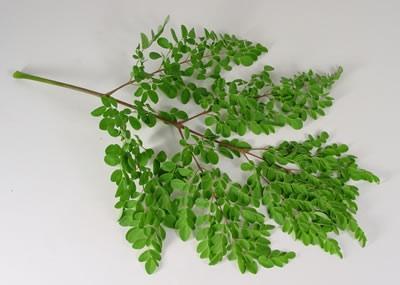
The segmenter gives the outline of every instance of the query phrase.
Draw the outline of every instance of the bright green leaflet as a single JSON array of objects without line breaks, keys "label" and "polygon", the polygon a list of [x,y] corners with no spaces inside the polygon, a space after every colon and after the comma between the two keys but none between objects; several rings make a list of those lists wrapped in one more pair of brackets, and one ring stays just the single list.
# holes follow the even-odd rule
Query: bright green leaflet
[{"label": "bright green leaflet", "polygon": [[[342,257],[342,251],[335,236],[344,231],[351,233],[361,246],[365,246],[367,239],[356,219],[358,188],[353,181],[363,180],[372,183],[379,183],[378,177],[369,171],[359,167],[355,156],[349,154],[347,145],[328,142],[329,136],[325,131],[299,142],[285,141],[275,146],[270,145],[260,148],[252,147],[242,136],[249,132],[267,135],[286,125],[298,131],[306,121],[325,115],[325,110],[332,105],[333,99],[328,93],[343,71],[340,67],[330,74],[320,74],[310,70],[274,82],[270,77],[274,69],[269,64],[246,80],[239,78],[229,81],[223,76],[236,65],[247,67],[255,63],[268,49],[262,45],[227,34],[218,34],[209,30],[198,31],[183,25],[177,30],[165,31],[168,17],[157,30],[140,34],[140,42],[133,55],[136,62],[132,68],[130,80],[109,92],[103,93],[17,71],[13,77],[42,82],[101,97],[101,106],[92,111],[92,115],[100,119],[99,128],[115,138],[116,143],[106,147],[104,161],[114,168],[110,180],[116,184],[116,208],[121,210],[120,225],[128,228],[126,238],[133,248],[140,251],[139,261],[143,263],[147,273],[152,274],[159,267],[167,228],[175,229],[179,237],[184,241],[195,237],[199,256],[213,265],[227,259],[235,262],[241,272],[257,273],[260,267],[282,267],[295,257],[295,252],[273,249],[269,236],[278,228],[306,245],[314,245],[329,253]],[[182,150],[172,155],[145,146],[140,138],[140,128],[151,127],[160,122],[175,129]],[[240,169],[248,176],[245,184],[233,180],[218,166],[222,157],[241,160]],[[157,110],[160,95],[186,104],[195,104],[203,111],[191,115],[181,109]],[[125,102],[113,96],[122,87],[135,85],[131,102]],[[190,128],[186,123],[196,118],[203,123],[204,132]],[[150,72],[145,65],[150,61],[157,61],[161,67]],[[199,84],[200,80],[208,84]]]}]

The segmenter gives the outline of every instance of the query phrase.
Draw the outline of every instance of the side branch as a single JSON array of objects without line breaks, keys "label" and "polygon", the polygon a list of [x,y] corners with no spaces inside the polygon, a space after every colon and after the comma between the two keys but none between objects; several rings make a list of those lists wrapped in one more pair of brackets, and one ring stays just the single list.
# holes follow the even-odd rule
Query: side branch
[{"label": "side branch", "polygon": [[204,111],[192,116],[185,120],[180,121],[180,123],[185,123],[196,118],[211,112],[211,110],[206,110]]},{"label": "side branch", "polygon": [[[130,80],[125,83],[106,93],[103,95],[110,96],[119,90],[125,87],[133,84],[137,82],[134,80]],[[164,71],[166,69],[162,68],[160,68],[148,74],[150,76],[152,76],[159,73]],[[181,64],[179,65],[184,64],[190,62],[190,60],[192,59],[188,58],[178,63]],[[211,55],[207,55],[202,58],[207,58],[213,56]]]},{"label": "side branch", "polygon": [[106,93],[107,96],[111,96],[114,93],[123,88],[127,86],[135,83],[137,81],[133,80],[129,80],[129,81],[125,83],[110,91]]}]

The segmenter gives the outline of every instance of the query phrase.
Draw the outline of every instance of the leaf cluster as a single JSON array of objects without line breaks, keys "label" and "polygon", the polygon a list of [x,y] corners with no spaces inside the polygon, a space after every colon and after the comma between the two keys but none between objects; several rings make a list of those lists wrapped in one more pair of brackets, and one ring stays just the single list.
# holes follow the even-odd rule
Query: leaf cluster
[{"label": "leaf cluster", "polygon": [[[358,188],[352,181],[379,182],[378,176],[359,167],[355,156],[348,153],[348,145],[328,142],[329,135],[324,131],[301,142],[283,141],[279,145],[254,148],[241,137],[250,131],[255,134],[269,134],[286,125],[301,130],[305,121],[325,115],[325,110],[332,105],[333,99],[328,93],[343,71],[341,67],[331,74],[320,74],[310,70],[273,82],[271,75],[274,69],[267,65],[248,79],[225,80],[224,74],[237,65],[248,67],[269,50],[262,45],[227,34],[219,34],[206,29],[200,34],[194,29],[182,25],[178,31],[170,29],[169,36],[165,35],[167,19],[156,32],[141,35],[141,42],[133,54],[136,61],[131,73],[131,80],[136,83],[132,102],[123,106],[112,96],[102,96],[102,105],[91,113],[101,119],[98,127],[120,142],[107,146],[104,161],[115,169],[110,180],[116,184],[116,208],[121,209],[120,225],[128,228],[126,238],[133,248],[140,250],[139,261],[144,263],[146,271],[151,274],[159,267],[167,228],[174,229],[184,242],[192,237],[197,240],[197,253],[213,266],[226,258],[235,262],[241,272],[256,273],[260,267],[282,267],[295,257],[295,252],[272,248],[270,236],[276,227],[306,245],[316,245],[326,252],[342,257],[342,251],[335,235],[346,230],[364,247],[368,239],[356,220]],[[144,146],[139,136],[141,127],[153,127],[158,121],[178,129],[181,150],[173,155]],[[248,175],[244,184],[234,180],[218,166],[221,156],[231,159],[242,159],[240,169]],[[160,95],[184,104],[193,103],[201,109],[201,113],[190,117],[185,110],[175,107],[169,110],[156,110]],[[189,128],[185,123],[202,115],[204,133]],[[157,61],[160,65],[158,70],[151,72],[146,69],[146,61]]]}]

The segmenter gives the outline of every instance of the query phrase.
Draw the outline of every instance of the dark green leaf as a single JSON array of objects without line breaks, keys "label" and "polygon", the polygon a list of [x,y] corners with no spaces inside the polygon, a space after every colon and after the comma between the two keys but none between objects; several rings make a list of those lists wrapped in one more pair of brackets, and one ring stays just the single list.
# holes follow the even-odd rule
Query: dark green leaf
[{"label": "dark green leaf", "polygon": [[107,108],[106,106],[101,106],[97,108],[92,111],[91,114],[92,116],[97,117],[103,115]]},{"label": "dark green leaf", "polygon": [[166,49],[170,48],[171,45],[169,41],[167,41],[169,40],[163,37],[160,37],[157,41],[158,45],[163,48],[167,48]]},{"label": "dark green leaf", "polygon": [[161,58],[161,55],[159,53],[155,52],[150,52],[149,57],[154,60]]},{"label": "dark green leaf", "polygon": [[129,117],[129,122],[133,129],[134,128],[135,130],[139,130],[141,128],[141,124],[139,120],[137,118],[133,117]]},{"label": "dark green leaf", "polygon": [[156,103],[154,104],[158,103],[159,99],[157,93],[155,91],[151,90],[150,89],[147,93],[147,94],[153,103]]},{"label": "dark green leaf", "polygon": [[207,158],[209,162],[213,164],[217,164],[219,160],[217,153],[213,150],[209,150],[207,153]]}]

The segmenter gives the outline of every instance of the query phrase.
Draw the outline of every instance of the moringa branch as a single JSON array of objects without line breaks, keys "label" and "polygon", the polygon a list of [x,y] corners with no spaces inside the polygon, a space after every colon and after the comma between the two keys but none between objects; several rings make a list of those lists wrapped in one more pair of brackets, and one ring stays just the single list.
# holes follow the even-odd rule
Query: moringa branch
[{"label": "moringa branch", "polygon": [[[169,36],[164,32],[168,18],[154,31],[140,34],[140,43],[132,54],[135,60],[129,81],[105,93],[74,85],[18,71],[13,74],[14,78],[31,80],[73,90],[101,98],[101,105],[90,113],[100,118],[99,129],[120,140],[106,147],[104,161],[114,168],[110,178],[116,186],[116,208],[121,210],[120,225],[128,228],[126,238],[133,248],[141,251],[139,261],[144,263],[146,272],[152,274],[159,266],[167,228],[174,229],[183,242],[194,236],[198,242],[196,251],[213,266],[226,258],[235,262],[241,272],[257,273],[259,267],[282,267],[295,257],[295,252],[274,249],[270,240],[274,222],[278,228],[304,244],[317,246],[328,253],[343,257],[336,235],[344,231],[349,232],[363,247],[368,239],[356,219],[358,188],[353,181],[379,182],[379,178],[370,171],[360,168],[354,155],[348,153],[348,145],[328,142],[329,136],[325,131],[301,141],[284,141],[274,146],[252,147],[244,136],[248,133],[268,135],[287,125],[295,130],[300,130],[305,122],[325,115],[325,110],[333,104],[333,98],[329,94],[334,83],[341,77],[342,67],[329,74],[320,74],[311,70],[283,78],[277,83],[272,81],[273,67],[266,65],[247,80],[240,78],[229,81],[224,77],[235,65],[246,69],[269,50],[262,45],[227,34],[218,34],[207,29],[200,32],[182,25],[179,31],[170,30]],[[143,144],[139,130],[145,126],[152,128],[159,122],[175,127],[179,135],[180,151],[168,156],[164,150],[157,151]],[[245,157],[240,166],[246,177],[245,182],[235,181],[219,163],[221,155],[230,159]],[[126,102],[112,96],[118,91],[130,85],[135,85],[132,101]],[[158,111],[151,106],[158,105],[160,95],[173,102],[180,101],[182,105],[177,104],[169,110]],[[187,126],[189,122],[204,116],[204,131],[200,132]],[[189,117],[184,107],[189,102],[204,110]],[[159,62],[159,68],[151,73],[145,71],[149,60]]]}]

